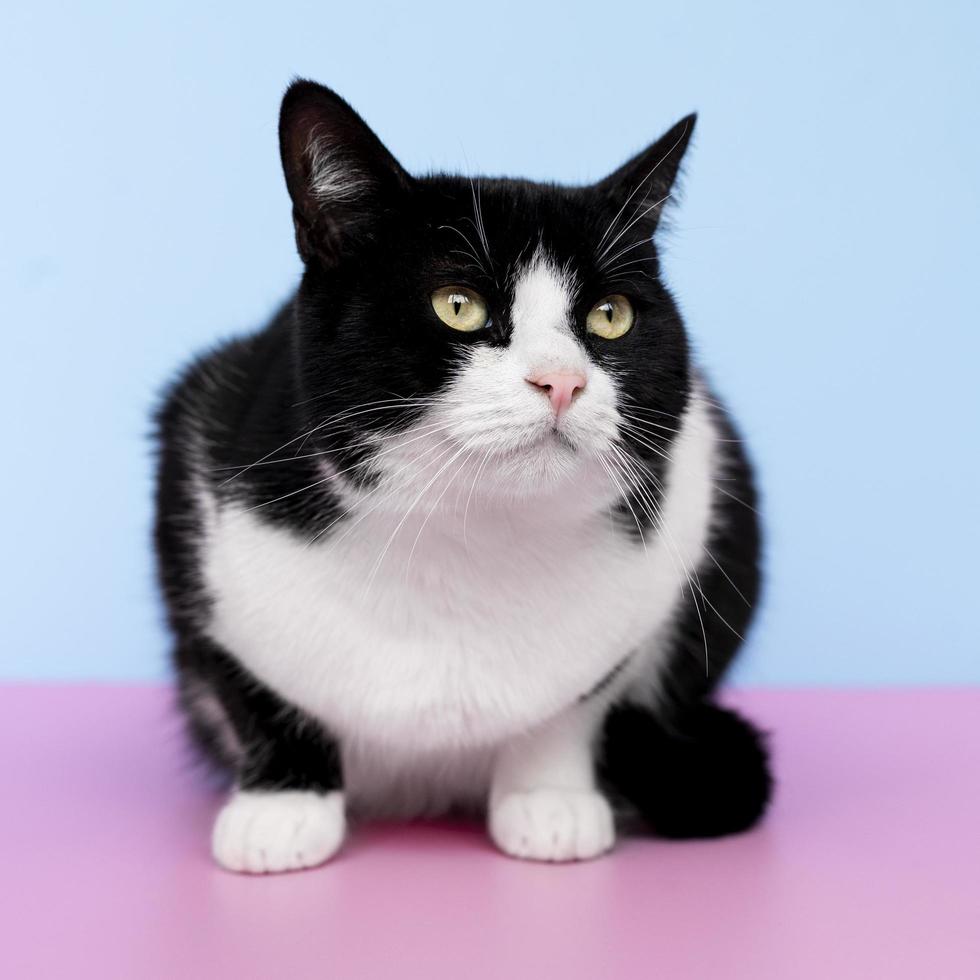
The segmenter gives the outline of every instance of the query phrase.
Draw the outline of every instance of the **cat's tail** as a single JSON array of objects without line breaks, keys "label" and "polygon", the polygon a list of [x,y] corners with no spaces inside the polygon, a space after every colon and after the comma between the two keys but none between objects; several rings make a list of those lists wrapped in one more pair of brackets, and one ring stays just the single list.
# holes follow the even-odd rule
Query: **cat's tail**
[{"label": "cat's tail", "polygon": [[699,703],[665,723],[647,708],[628,704],[612,708],[606,722],[599,764],[600,777],[615,796],[623,798],[656,835],[672,838],[696,838],[715,837],[747,830],[761,818],[770,799],[773,785],[764,735],[736,712],[708,703]]}]

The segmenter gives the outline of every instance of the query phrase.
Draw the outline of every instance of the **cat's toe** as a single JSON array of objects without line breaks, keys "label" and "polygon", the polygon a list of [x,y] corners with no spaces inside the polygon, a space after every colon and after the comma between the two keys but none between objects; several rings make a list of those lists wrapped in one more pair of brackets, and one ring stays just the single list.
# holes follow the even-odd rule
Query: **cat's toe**
[{"label": "cat's toe", "polygon": [[218,814],[212,834],[212,853],[218,864],[231,871],[254,873],[278,872],[316,866],[326,861],[338,850],[344,839],[346,825],[343,792],[332,792],[325,795],[308,791],[240,791],[235,793]]},{"label": "cat's toe", "polygon": [[539,789],[534,791],[507,793],[493,802],[490,810],[489,827],[491,837],[500,849],[511,856],[540,861],[569,861],[593,858],[609,850],[615,842],[613,813],[607,800],[598,792],[550,789]]}]

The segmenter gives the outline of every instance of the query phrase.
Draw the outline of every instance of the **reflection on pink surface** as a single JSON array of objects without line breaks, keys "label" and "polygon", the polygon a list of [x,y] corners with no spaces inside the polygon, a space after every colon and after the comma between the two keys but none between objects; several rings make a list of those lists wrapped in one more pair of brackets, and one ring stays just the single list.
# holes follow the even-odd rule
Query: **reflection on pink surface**
[{"label": "reflection on pink surface", "polygon": [[2,899],[0,977],[90,977],[150,980],[167,977],[486,978],[822,978],[980,978],[980,690],[754,692],[730,696],[773,732],[779,782],[777,801],[764,828],[743,837],[702,844],[627,840],[607,859],[574,866],[527,865],[496,854],[478,827],[452,824],[358,827],[339,859],[324,868],[277,877],[247,878],[213,868],[206,847],[216,798],[187,766],[166,691],[147,687],[0,687]]}]

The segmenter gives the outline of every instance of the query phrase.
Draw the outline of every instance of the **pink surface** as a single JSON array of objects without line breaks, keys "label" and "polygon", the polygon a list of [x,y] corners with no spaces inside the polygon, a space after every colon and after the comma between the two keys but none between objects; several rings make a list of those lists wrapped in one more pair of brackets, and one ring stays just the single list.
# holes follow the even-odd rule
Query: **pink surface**
[{"label": "pink surface", "polygon": [[317,977],[534,978],[889,978],[980,979],[980,691],[794,692],[741,694],[732,698],[773,731],[780,785],[777,801],[764,828],[743,837],[705,844],[626,840],[605,860],[573,866],[528,865],[497,855],[477,827],[451,824],[357,828],[341,857],[325,868],[278,877],[243,878],[213,868],[207,852],[209,824],[218,800],[187,767],[165,691],[142,688],[0,687],[0,747],[4,794],[0,815],[0,928],[0,976],[7,978]]}]

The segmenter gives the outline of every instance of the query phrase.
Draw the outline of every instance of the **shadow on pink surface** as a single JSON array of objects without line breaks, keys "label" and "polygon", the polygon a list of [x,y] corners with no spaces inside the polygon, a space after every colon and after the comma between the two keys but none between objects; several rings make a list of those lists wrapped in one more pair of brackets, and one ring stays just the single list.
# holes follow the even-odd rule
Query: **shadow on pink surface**
[{"label": "shadow on pink surface", "polygon": [[580,865],[550,866],[520,863],[497,854],[478,826],[453,823],[357,826],[339,858],[321,869],[259,879],[233,875],[213,867],[208,851],[210,824],[219,800],[189,765],[166,689],[131,687],[0,687],[0,747],[6,792],[0,822],[4,853],[0,975],[7,977],[352,977],[754,978],[980,978],[980,690],[738,692],[727,697],[772,731],[779,790],[766,825],[745,836],[710,842],[621,841],[611,857]]}]

